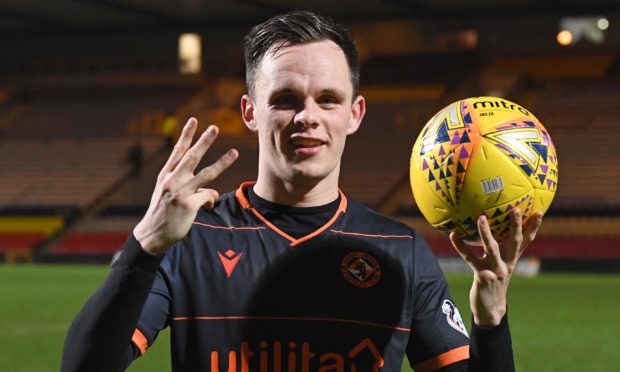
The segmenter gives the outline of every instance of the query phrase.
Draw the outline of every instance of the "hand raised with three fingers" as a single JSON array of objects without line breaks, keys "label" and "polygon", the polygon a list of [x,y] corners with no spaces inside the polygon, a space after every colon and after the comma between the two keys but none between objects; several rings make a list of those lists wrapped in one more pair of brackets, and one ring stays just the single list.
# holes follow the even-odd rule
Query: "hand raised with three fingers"
[{"label": "hand raised with three fingers", "polygon": [[219,197],[219,192],[204,187],[214,180],[238,158],[238,152],[234,149],[230,150],[215,162],[196,173],[193,173],[206,152],[211,146],[218,134],[218,127],[210,126],[206,131],[202,133],[192,147],[192,141],[197,128],[197,120],[191,117],[184,127],[180,137],[166,163],[158,175],[156,185],[146,214],[133,230],[133,234],[146,252],[155,255],[163,255],[168,248],[187,234],[198,212],[201,207],[212,208]]},{"label": "hand raised with three fingers", "polygon": [[518,260],[529,245],[533,241],[542,222],[542,212],[537,212],[523,230],[522,225],[522,217],[520,209],[516,208],[512,211],[508,238],[501,245],[493,238],[487,218],[483,215],[479,217],[477,222],[483,248],[482,256],[477,255],[462,239],[458,238],[455,232],[450,234],[450,239],[455,249],[474,271],[474,279],[470,293],[470,305],[474,321],[478,326],[487,327],[493,327],[498,325],[506,312],[506,302],[508,286]]}]

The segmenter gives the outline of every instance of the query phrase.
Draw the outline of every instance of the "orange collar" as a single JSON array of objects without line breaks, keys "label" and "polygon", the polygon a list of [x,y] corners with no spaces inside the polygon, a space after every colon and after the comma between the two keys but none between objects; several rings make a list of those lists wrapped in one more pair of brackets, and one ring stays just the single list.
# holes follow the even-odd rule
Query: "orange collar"
[{"label": "orange collar", "polygon": [[343,192],[339,188],[338,191],[341,197],[340,203],[336,212],[332,218],[322,226],[320,228],[309,234],[300,238],[296,239],[287,234],[274,225],[262,215],[253,207],[251,205],[245,194],[245,190],[252,185],[256,183],[255,181],[243,182],[234,194],[243,209],[248,209],[258,218],[270,228],[277,233],[291,242],[290,246],[295,246],[318,235],[335,223],[341,213],[346,213],[347,199]]}]

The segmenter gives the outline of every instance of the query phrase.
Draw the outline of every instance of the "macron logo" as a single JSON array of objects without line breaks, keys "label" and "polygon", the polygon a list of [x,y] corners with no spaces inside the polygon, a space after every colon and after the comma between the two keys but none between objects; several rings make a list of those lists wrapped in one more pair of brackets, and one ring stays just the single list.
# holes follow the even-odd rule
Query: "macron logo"
[{"label": "macron logo", "polygon": [[220,260],[224,268],[228,278],[230,278],[239,260],[243,254],[243,252],[239,253],[234,252],[234,251],[230,249],[223,253],[217,251]]}]

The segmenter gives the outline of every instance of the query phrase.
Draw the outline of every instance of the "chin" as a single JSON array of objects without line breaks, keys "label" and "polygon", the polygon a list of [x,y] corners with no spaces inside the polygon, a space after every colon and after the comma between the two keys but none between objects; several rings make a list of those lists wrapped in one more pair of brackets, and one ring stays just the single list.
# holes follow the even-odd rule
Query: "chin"
[{"label": "chin", "polygon": [[301,185],[312,186],[328,178],[334,171],[334,169],[324,169],[326,168],[317,169],[317,167],[293,167],[292,171],[290,175],[290,181],[295,184]]},{"label": "chin", "polygon": [[323,180],[326,176],[322,174],[315,174],[311,172],[296,172],[289,176],[290,182],[297,185],[309,186],[314,185]]}]

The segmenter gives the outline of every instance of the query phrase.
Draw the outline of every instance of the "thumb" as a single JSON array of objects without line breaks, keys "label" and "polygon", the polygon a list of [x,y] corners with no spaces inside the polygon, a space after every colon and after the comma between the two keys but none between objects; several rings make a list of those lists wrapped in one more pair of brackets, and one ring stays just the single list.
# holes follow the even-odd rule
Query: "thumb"
[{"label": "thumb", "polygon": [[201,207],[201,206],[211,210],[214,207],[215,203],[219,198],[219,194],[216,190],[212,189],[200,188],[190,197],[190,201],[193,206],[197,209]]}]

